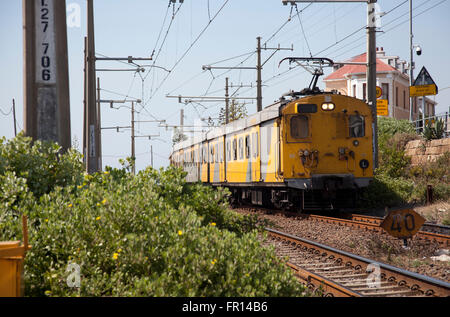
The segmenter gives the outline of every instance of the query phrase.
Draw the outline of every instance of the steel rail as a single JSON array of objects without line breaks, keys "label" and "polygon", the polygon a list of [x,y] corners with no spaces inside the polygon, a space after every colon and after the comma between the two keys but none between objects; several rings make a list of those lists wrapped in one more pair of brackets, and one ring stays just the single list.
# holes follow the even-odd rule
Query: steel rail
[{"label": "steel rail", "polygon": [[[348,216],[350,219],[323,216],[317,215],[309,214],[307,215],[298,215],[304,217],[309,218],[327,223],[331,223],[342,224],[346,226],[366,229],[377,232],[384,232],[384,229],[380,225],[384,218],[379,217],[360,215],[356,214],[352,214]],[[423,239],[437,242],[446,246],[450,245],[450,236],[448,235],[430,231],[436,228],[441,231],[449,231],[450,228],[446,226],[432,224],[430,223],[425,223],[422,227],[428,228],[427,231],[421,230],[414,235],[422,239]]]},{"label": "steel rail", "polygon": [[[325,264],[329,267],[317,267],[317,270],[323,270],[328,273],[322,276],[313,270],[306,269],[292,263],[289,265],[295,270],[297,275],[307,282],[311,288],[317,289],[322,285],[327,292],[327,296],[356,296],[360,294],[364,296],[399,296],[403,295],[416,296],[427,296],[446,297],[450,296],[450,283],[395,267],[381,262],[379,262],[321,244],[272,229],[266,228],[268,235],[276,239],[280,239],[287,242],[298,250],[312,254],[324,260],[331,260],[332,262],[320,262],[320,265]],[[369,265],[379,267],[380,271],[380,279],[384,286],[376,288],[367,287],[367,281]],[[333,271],[329,269],[344,269],[336,272],[340,274],[333,275]],[[318,264],[309,264],[305,266],[313,266]],[[346,290],[348,289],[355,294],[352,294]],[[346,275],[341,273],[346,271]],[[334,264],[338,266],[330,266]]]}]

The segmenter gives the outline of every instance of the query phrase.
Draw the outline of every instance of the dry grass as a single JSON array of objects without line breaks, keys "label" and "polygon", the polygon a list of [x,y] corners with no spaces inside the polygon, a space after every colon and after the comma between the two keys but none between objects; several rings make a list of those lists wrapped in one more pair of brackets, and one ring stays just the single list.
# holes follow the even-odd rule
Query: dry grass
[{"label": "dry grass", "polygon": [[441,201],[427,206],[423,206],[414,208],[414,210],[423,216],[427,221],[439,224],[450,225],[450,200],[446,201]]}]

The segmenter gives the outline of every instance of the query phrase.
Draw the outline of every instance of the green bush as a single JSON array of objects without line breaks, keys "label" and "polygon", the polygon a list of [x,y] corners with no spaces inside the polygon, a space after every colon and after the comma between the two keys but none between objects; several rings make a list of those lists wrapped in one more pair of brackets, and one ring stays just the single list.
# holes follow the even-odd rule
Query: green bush
[{"label": "green bush", "polygon": [[427,184],[431,184],[434,189],[434,200],[448,200],[450,196],[449,171],[450,167],[450,153],[446,153],[435,162],[431,162],[420,166],[411,166],[409,157],[405,155],[405,147],[408,142],[421,137],[415,133],[411,124],[405,120],[398,120],[391,118],[379,118],[379,168],[375,171],[375,175],[373,180],[369,187],[363,190],[360,204],[364,204],[364,206],[376,207],[393,206],[408,203],[424,203],[426,199]]},{"label": "green bush", "polygon": [[81,158],[81,154],[73,149],[69,149],[66,153],[62,154],[62,148],[55,143],[36,141],[33,143],[31,138],[25,137],[20,133],[17,137],[12,139],[7,142],[5,137],[0,138],[0,175],[4,175],[8,172],[14,172],[16,176],[25,179],[29,190],[37,197],[49,192],[57,186],[65,186],[79,183],[82,177],[83,165]]},{"label": "green bush", "polygon": [[[0,241],[22,239],[20,220],[22,214],[28,215],[29,231],[29,240],[32,247],[25,260],[25,293],[29,296],[302,296],[304,291],[291,272],[275,254],[272,249],[261,246],[255,224],[251,218],[236,215],[227,208],[225,190],[214,190],[199,184],[191,185],[184,182],[185,173],[172,167],[159,171],[149,168],[135,176],[122,169],[107,168],[107,172],[90,175],[75,175],[63,186],[56,180],[39,196],[28,188],[30,182],[37,189],[38,183],[16,173],[15,166],[8,165],[17,160],[10,160],[3,167],[5,172],[0,177],[0,185],[3,192],[0,208]],[[72,273],[69,269],[72,264],[79,265],[81,277],[79,288],[69,287],[68,282]],[[43,170],[42,166],[32,165],[32,169]]]}]

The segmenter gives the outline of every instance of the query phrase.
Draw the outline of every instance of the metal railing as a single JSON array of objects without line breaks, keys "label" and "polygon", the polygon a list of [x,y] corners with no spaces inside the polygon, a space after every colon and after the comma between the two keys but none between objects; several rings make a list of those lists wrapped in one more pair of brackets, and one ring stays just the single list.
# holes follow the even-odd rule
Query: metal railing
[{"label": "metal railing", "polygon": [[425,127],[428,125],[431,120],[431,122],[433,126],[434,127],[436,123],[440,120],[442,120],[444,124],[444,132],[442,136],[442,138],[446,138],[450,137],[450,116],[449,112],[445,112],[445,113],[427,117],[424,118],[424,120],[421,118],[412,122],[413,125],[415,129],[418,134],[422,134],[424,129],[423,128],[423,124],[425,121]]}]

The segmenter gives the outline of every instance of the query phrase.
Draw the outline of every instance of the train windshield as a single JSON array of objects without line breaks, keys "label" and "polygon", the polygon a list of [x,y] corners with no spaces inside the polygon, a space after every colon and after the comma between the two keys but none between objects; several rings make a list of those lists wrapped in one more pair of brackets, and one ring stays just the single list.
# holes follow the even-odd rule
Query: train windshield
[{"label": "train windshield", "polygon": [[365,124],[363,116],[357,114],[355,115],[350,115],[349,118],[349,133],[350,137],[356,137],[354,138],[360,137],[364,137],[365,133],[364,128]]},{"label": "train windshield", "polygon": [[308,117],[304,115],[300,115],[296,116],[293,116],[290,121],[290,127],[291,137],[297,139],[307,138],[309,136]]}]

